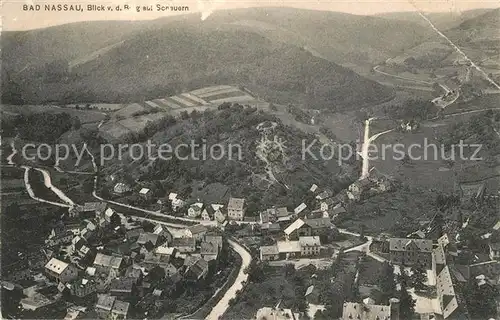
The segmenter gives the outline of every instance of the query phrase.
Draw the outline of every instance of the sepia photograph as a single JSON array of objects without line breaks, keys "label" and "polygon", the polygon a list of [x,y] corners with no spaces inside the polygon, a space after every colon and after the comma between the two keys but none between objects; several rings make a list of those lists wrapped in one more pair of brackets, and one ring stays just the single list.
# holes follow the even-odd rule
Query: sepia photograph
[{"label": "sepia photograph", "polygon": [[212,0],[82,0],[6,0],[1,3],[0,36],[1,99],[0,104],[0,319],[129,320],[500,320],[500,0]]}]

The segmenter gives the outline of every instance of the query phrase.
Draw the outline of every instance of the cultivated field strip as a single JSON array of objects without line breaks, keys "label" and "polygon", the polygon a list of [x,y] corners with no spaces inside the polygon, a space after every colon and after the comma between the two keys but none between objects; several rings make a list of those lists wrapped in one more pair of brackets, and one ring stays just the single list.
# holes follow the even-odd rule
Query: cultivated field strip
[{"label": "cultivated field strip", "polygon": [[185,100],[190,102],[195,105],[204,105],[208,104],[206,101],[199,98],[193,95],[191,95],[188,93],[183,93],[177,96]]},{"label": "cultivated field strip", "polygon": [[231,88],[227,88],[219,90],[212,91],[207,93],[197,95],[201,98],[208,98],[211,96],[227,93],[235,92],[240,91],[239,89],[232,87]]},{"label": "cultivated field strip", "polygon": [[198,103],[202,105],[206,104],[208,103],[204,100],[190,93],[184,93],[180,95],[182,96],[181,97]]},{"label": "cultivated field strip", "polygon": [[247,95],[243,95],[243,96],[232,97],[219,99],[210,101],[211,103],[216,104],[226,102],[242,102],[255,101],[255,98],[251,96]]},{"label": "cultivated field strip", "polygon": [[181,108],[181,106],[173,101],[169,98],[165,98],[163,99],[158,99],[161,101],[171,108],[176,109]]},{"label": "cultivated field strip", "polygon": [[150,101],[146,101],[145,103],[149,106],[155,108],[162,108],[162,107],[155,103],[156,102]]},{"label": "cultivated field strip", "polygon": [[166,111],[171,110],[172,108],[160,99],[155,99],[151,101],[153,102],[161,108],[165,110]]},{"label": "cultivated field strip", "polygon": [[185,107],[192,107],[196,105],[178,96],[172,96],[170,98],[181,104]]},{"label": "cultivated field strip", "polygon": [[207,87],[201,89],[197,89],[190,92],[190,93],[194,95],[199,96],[206,93],[219,90],[225,89],[234,88],[234,87],[227,85],[221,85],[217,86]]}]

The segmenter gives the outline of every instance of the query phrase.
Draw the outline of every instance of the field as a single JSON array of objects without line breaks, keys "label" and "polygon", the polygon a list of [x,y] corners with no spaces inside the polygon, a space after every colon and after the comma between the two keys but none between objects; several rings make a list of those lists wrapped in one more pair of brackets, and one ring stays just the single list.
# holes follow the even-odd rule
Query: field
[{"label": "field", "polygon": [[113,113],[113,117],[116,118],[128,118],[133,116],[138,113],[146,112],[150,110],[150,108],[148,108],[143,105],[137,103],[133,103],[128,105]]},{"label": "field", "polygon": [[[128,117],[124,119],[118,120],[117,119],[103,124],[99,129],[99,130],[103,137],[109,141],[114,141],[119,140],[125,136],[130,133],[139,133],[143,132],[146,126],[150,122],[156,122],[160,120],[165,117],[165,113],[161,112],[151,113],[132,117]],[[126,113],[130,113],[130,110],[124,112]]]},{"label": "field", "polygon": [[106,115],[102,112],[86,110],[79,110],[71,108],[63,108],[58,106],[44,105],[0,105],[0,111],[5,112],[11,115],[20,114],[28,115],[29,114],[44,112],[45,113],[67,113],[73,117],[78,117],[82,124],[87,123],[93,123],[101,121],[105,119]]},{"label": "field", "polygon": [[133,132],[141,132],[149,121],[154,122],[159,120],[165,116],[165,114],[163,113],[153,113],[151,114],[143,115],[118,121],[118,123]]},{"label": "field", "polygon": [[156,99],[144,102],[149,106],[162,109],[168,112],[172,112],[176,113],[177,110],[190,111],[196,110],[200,111],[204,110],[208,107],[213,107],[214,105],[218,105],[224,102],[237,102],[242,103],[255,101],[255,98],[235,87],[227,85],[218,85],[195,90],[173,96]]},{"label": "field", "polygon": [[[185,112],[190,113],[194,111],[202,112],[208,109],[215,108],[224,102],[235,103],[240,103],[267,109],[268,104],[261,102],[249,94],[235,87],[227,85],[218,85],[199,89],[173,96],[155,99],[139,103],[134,103],[126,105],[117,104],[113,105],[116,110],[112,115],[112,121],[104,123],[99,129],[104,138],[110,141],[115,141],[120,139],[130,133],[138,133],[142,132],[148,122],[154,122],[158,121],[167,114],[174,116],[179,116]],[[101,106],[107,106],[106,103]]]}]

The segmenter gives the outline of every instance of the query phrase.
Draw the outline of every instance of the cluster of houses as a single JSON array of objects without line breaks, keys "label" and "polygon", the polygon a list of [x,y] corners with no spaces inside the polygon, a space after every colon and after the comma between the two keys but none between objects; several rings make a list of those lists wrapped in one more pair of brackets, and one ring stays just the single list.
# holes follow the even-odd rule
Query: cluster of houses
[{"label": "cluster of houses", "polygon": [[[182,199],[177,193],[171,192],[166,199],[158,199],[156,203],[161,206],[168,202],[174,212],[178,212],[184,208],[186,218],[199,219],[205,221],[216,221],[221,224],[227,220],[244,221],[246,210],[245,203],[245,199],[233,197],[230,198],[226,205],[218,203],[212,203],[208,204],[198,201],[190,204],[187,200]],[[122,196],[132,192],[132,188],[122,182],[115,184],[113,191],[114,194]],[[141,188],[138,192],[139,195],[146,200],[152,200],[152,191],[147,188]]]},{"label": "cluster of houses", "polygon": [[[373,239],[370,249],[374,254],[387,259],[390,263],[404,267],[420,267],[426,269],[429,275],[428,284],[436,288],[437,298],[440,313],[434,314],[423,314],[422,317],[428,319],[436,318],[443,319],[457,319],[468,315],[467,304],[463,298],[463,293],[459,290],[471,280],[476,281],[479,287],[488,286],[500,288],[500,263],[495,256],[490,260],[486,257],[482,257],[483,261],[471,264],[464,265],[459,256],[464,253],[457,249],[457,245],[445,234],[436,241],[418,238],[390,238],[383,236]],[[393,308],[393,299],[390,306],[376,305],[372,303],[371,299],[367,299],[362,303],[345,302],[343,319],[398,319]],[[480,259],[476,254],[476,258]]]},{"label": "cluster of houses", "polygon": [[358,180],[351,184],[346,191],[344,191],[349,201],[354,201],[354,202],[366,199],[374,195],[387,192],[394,190],[395,186],[395,181],[390,177],[380,174],[376,169],[372,168],[368,177],[363,179]]},{"label": "cluster of houses", "polygon": [[[175,238],[162,224],[144,224],[126,217],[110,208],[105,203],[97,202],[79,206],[72,211],[71,215],[81,221],[77,227],[71,229],[61,225],[53,229],[47,238],[43,253],[37,260],[37,265],[23,273],[18,273],[9,280],[14,282],[22,278],[31,277],[37,284],[30,287],[25,298],[20,301],[24,309],[35,310],[43,308],[56,302],[66,293],[78,302],[88,305],[85,301],[94,301],[93,310],[100,318],[125,319],[132,304],[137,302],[138,298],[152,296],[160,299],[169,297],[183,287],[184,282],[196,283],[205,279],[209,273],[215,271],[223,248],[223,237],[212,232],[204,225],[194,225],[176,233]],[[42,294],[45,288],[52,285],[58,288],[52,295]],[[31,271],[40,271],[44,269],[44,273],[39,273],[33,279]],[[78,314],[79,310],[71,310],[72,314]],[[161,279],[157,279],[159,273]]]},{"label": "cluster of houses", "polygon": [[278,238],[285,238],[282,240],[278,240],[274,245],[262,246],[260,248],[260,260],[265,261],[281,260],[286,259],[295,258],[303,256],[318,256],[321,251],[321,236],[331,233],[335,228],[331,222],[330,218],[318,218],[310,219],[306,218],[300,218],[291,223],[282,233]]}]

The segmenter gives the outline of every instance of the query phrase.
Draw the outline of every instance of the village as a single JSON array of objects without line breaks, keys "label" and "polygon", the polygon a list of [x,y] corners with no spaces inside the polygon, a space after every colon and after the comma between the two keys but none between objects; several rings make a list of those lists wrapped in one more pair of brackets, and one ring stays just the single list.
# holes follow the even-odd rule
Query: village
[{"label": "village", "polygon": [[[344,300],[341,319],[406,319],[398,297],[387,297],[388,305],[372,294],[379,289],[376,279],[364,277],[366,266],[375,263],[378,269],[390,266],[390,271],[400,282],[395,293],[408,290],[415,303],[414,307],[421,319],[454,319],[465,312],[461,288],[473,279],[480,288],[497,288],[500,274],[500,244],[496,241],[500,223],[496,224],[488,235],[490,252],[487,256],[475,255],[474,263],[464,264],[462,255],[472,253],[466,248],[460,248],[446,233],[434,238],[419,230],[405,238],[396,238],[385,234],[365,235],[336,227],[335,222],[339,216],[348,215],[347,205],[397,188],[397,181],[373,171],[368,178],[356,181],[336,196],[332,191],[312,185],[308,192],[315,198],[316,208],[309,208],[304,202],[295,208],[273,207],[259,213],[258,217],[247,217],[245,199],[232,197],[219,203],[188,202],[173,191],[161,198],[153,197],[150,189],[140,187],[135,189],[122,182],[115,183],[112,192],[122,198],[135,193],[149,203],[170,206],[177,217],[190,223],[183,227],[149,217],[127,217],[113,202],[99,201],[75,205],[46,238],[43,251],[5,268],[10,271],[1,283],[7,291],[21,286],[24,297],[20,301],[20,308],[28,312],[41,312],[48,308],[65,313],[66,320],[82,318],[121,319],[148,318],[170,313],[180,315],[188,319],[200,309],[214,307],[216,296],[239,280],[237,273],[242,269],[241,258],[227,240],[237,241],[252,257],[251,265],[267,265],[286,268],[288,264],[299,270],[312,270],[303,299],[308,303],[308,311],[294,310],[272,305],[262,305],[253,316],[254,319],[299,319],[316,318],[311,311],[325,312],[325,298],[319,291],[314,275],[322,269],[329,268],[335,260],[344,259],[348,254],[356,267],[356,276],[348,285],[359,289],[359,297]],[[415,276],[419,275],[410,288],[402,278]],[[69,308],[64,302],[71,301]]]}]

